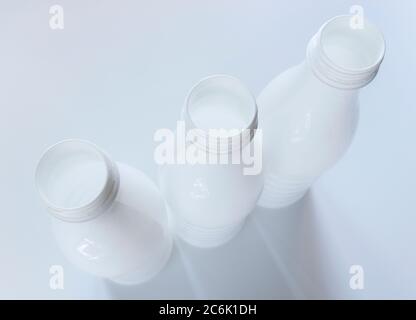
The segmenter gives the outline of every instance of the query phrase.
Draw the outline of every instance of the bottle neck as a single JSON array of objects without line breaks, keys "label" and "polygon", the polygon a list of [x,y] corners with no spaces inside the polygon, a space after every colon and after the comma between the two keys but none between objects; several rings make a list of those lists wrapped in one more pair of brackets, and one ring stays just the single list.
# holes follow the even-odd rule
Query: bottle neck
[{"label": "bottle neck", "polygon": [[240,150],[250,143],[254,137],[258,124],[257,108],[255,99],[246,87],[236,78],[226,75],[215,75],[203,79],[192,88],[188,96],[182,113],[182,117],[185,123],[187,134],[193,136],[192,143],[199,148],[207,152],[219,154],[232,153]]},{"label": "bottle neck", "polygon": [[62,220],[69,222],[81,222],[90,220],[95,218],[107,211],[113,204],[118,194],[120,182],[119,172],[116,164],[106,156],[107,178],[103,188],[92,201],[85,205],[75,208],[71,208],[48,206],[49,212],[54,216]]},{"label": "bottle neck", "polygon": [[59,219],[70,222],[80,222],[92,219],[111,207],[118,193],[120,181],[117,165],[102,151],[95,145],[87,141],[75,139],[61,141],[49,148],[42,157],[38,165],[36,173],[36,183],[41,197],[50,213]]},{"label": "bottle neck", "polygon": [[253,139],[258,126],[258,122],[257,111],[251,122],[246,128],[220,129],[213,128],[211,129],[201,128],[195,125],[191,118],[188,117],[184,111],[183,119],[185,123],[187,134],[193,138],[187,143],[192,143],[201,150],[210,153],[221,154],[237,152],[239,151],[249,144]]},{"label": "bottle neck", "polygon": [[373,26],[364,20],[361,28],[354,29],[351,25],[351,16],[339,16],[327,21],[312,38],[307,46],[306,57],[306,63],[313,73],[319,80],[328,85],[340,89],[358,89],[364,87],[374,79],[378,71],[384,56],[384,40],[380,32]]}]

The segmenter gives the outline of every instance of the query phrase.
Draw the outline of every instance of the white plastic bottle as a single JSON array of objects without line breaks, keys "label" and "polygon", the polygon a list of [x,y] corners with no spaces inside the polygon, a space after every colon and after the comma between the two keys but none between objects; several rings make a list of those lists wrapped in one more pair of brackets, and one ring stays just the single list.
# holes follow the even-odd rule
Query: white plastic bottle
[{"label": "white plastic bottle", "polygon": [[126,165],[113,162],[106,154],[93,144],[82,140],[65,140],[54,145],[45,152],[38,165],[36,173],[36,182],[40,195],[52,215],[52,228],[59,246],[70,261],[81,269],[94,275],[106,278],[121,284],[138,284],[151,278],[161,270],[170,257],[172,242],[168,227],[167,218],[163,200],[154,183],[141,172]]},{"label": "white plastic bottle", "polygon": [[307,47],[306,60],[299,65],[289,69],[272,80],[259,96],[257,102],[259,109],[259,127],[263,129],[264,170],[265,184],[258,205],[269,208],[277,208],[287,206],[302,198],[317,177],[336,162],[343,154],[351,143],[356,127],[359,113],[358,104],[358,91],[374,79],[384,56],[385,46],[383,37],[377,28],[365,20],[361,25],[354,24],[353,16],[336,16],[325,23],[310,41]]},{"label": "white plastic bottle", "polygon": [[[225,75],[214,75],[204,79],[194,86],[187,98],[183,112],[183,118],[188,140],[184,143],[187,151],[176,150],[177,155],[183,154],[185,161],[161,165],[159,172],[159,182],[169,210],[176,233],[184,240],[192,245],[200,247],[213,247],[221,245],[234,237],[243,225],[246,218],[255,206],[262,188],[263,182],[261,172],[261,153],[256,139],[259,135],[255,131],[257,127],[257,108],[254,98],[246,87],[236,78]],[[257,158],[250,162],[246,156],[249,150],[255,152],[257,146]],[[224,129],[223,135],[210,131]],[[233,155],[241,161],[232,161]],[[180,147],[181,143],[177,143],[176,148]],[[180,127],[175,134],[179,134]],[[195,161],[195,154],[199,159]]]}]

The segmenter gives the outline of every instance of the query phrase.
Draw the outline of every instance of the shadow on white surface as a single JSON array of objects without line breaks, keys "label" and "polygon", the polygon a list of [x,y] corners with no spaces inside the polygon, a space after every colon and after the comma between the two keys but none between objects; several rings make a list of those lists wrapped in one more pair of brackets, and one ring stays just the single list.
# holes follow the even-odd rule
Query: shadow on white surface
[{"label": "shadow on white surface", "polygon": [[303,199],[291,206],[277,210],[272,210],[259,208],[256,217],[256,225],[262,238],[268,247],[270,254],[279,266],[286,278],[296,298],[329,298],[329,289],[326,282],[326,273],[328,268],[325,250],[326,245],[322,239],[318,222],[319,210],[315,202],[313,193],[310,190]]},{"label": "shadow on white surface", "polygon": [[193,285],[187,272],[176,245],[174,245],[170,260],[162,271],[154,278],[142,284],[134,286],[123,286],[107,280],[105,282],[110,299],[192,299],[195,295],[195,290]]},{"label": "shadow on white surface", "polygon": [[326,266],[325,247],[319,234],[316,218],[317,215],[312,193],[308,193],[306,197],[293,206],[275,211],[258,208],[249,218],[242,231],[230,242],[220,247],[212,249],[196,249],[177,238],[172,257],[166,268],[157,276],[148,282],[138,286],[124,287],[108,282],[107,286],[112,298],[165,298],[176,299],[185,298],[208,299],[284,299],[321,298],[331,296],[325,278]]}]

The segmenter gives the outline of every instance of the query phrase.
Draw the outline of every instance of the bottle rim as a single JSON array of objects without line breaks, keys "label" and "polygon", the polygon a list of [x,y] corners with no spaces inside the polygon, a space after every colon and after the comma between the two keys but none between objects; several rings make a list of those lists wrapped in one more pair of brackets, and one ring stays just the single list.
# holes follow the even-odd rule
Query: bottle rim
[{"label": "bottle rim", "polygon": [[[258,127],[258,111],[255,97],[244,83],[239,79],[233,76],[225,74],[213,74],[199,80],[189,91],[185,101],[184,107],[182,111],[182,118],[185,122],[187,130],[196,129],[196,135],[199,137],[198,142],[192,142],[198,147],[208,152],[217,154],[230,153],[241,149],[251,142]],[[221,82],[231,85],[236,92],[240,94],[245,100],[245,106],[248,112],[247,117],[248,121],[246,121],[243,128],[223,128],[226,129],[238,129],[238,134],[220,137],[211,135],[210,131],[199,127],[192,115],[191,111],[192,99],[199,94],[202,88],[209,84],[220,85]],[[205,141],[205,143],[200,143],[200,141]],[[220,128],[211,128],[215,130]]]},{"label": "bottle rim", "polygon": [[[377,73],[380,65],[384,59],[386,47],[384,37],[381,31],[374,25],[363,17],[363,27],[357,29],[357,34],[362,30],[359,41],[362,41],[362,45],[370,45],[370,40],[374,40],[372,42],[375,53],[372,58],[372,62],[367,65],[361,66],[345,66],[329,54],[326,48],[326,41],[328,41],[328,37],[327,33],[333,28],[339,27],[345,31],[350,31],[345,27],[345,23],[349,24],[348,28],[354,29],[350,25],[353,15],[340,15],[330,19],[321,26],[319,30],[310,41],[307,47],[307,61],[310,66],[317,77],[324,82],[332,86],[343,89],[354,89],[362,87],[366,85],[373,80]],[[354,52],[357,48],[350,48],[349,49]]]},{"label": "bottle rim", "polygon": [[[45,150],[40,159],[36,168],[35,179],[36,188],[42,200],[51,214],[59,219],[71,222],[79,222],[91,219],[103,212],[111,206],[119,190],[119,173],[116,164],[109,158],[107,154],[94,144],[86,140],[78,139],[66,139],[52,145]],[[48,194],[45,189],[44,182],[45,166],[52,156],[58,152],[74,146],[84,148],[97,157],[97,160],[104,164],[105,170],[104,182],[94,196],[86,202],[76,206],[65,206],[55,203]]]}]

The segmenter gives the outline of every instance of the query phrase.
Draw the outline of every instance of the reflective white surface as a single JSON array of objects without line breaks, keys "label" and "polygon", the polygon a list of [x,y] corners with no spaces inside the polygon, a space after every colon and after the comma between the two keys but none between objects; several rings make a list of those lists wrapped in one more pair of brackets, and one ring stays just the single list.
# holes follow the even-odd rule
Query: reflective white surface
[{"label": "reflective white surface", "polygon": [[[56,1],[16,1],[1,2],[0,117],[0,191],[2,203],[0,233],[1,270],[0,275],[0,297],[45,298],[194,298],[267,298],[300,297],[367,298],[416,297],[415,206],[416,175],[414,83],[416,47],[414,43],[416,3],[412,0],[396,1],[363,1],[333,0],[313,2],[301,0],[285,1],[221,1],[122,1],[58,1],[65,9],[65,29],[61,32],[48,29],[49,9]],[[200,77],[219,72],[235,75],[247,84],[256,96],[275,75],[304,59],[305,45],[322,23],[334,15],[348,13],[349,6],[362,3],[371,21],[382,29],[388,45],[386,56],[377,78],[362,92],[359,126],[354,141],[342,160],[316,183],[304,202],[272,214],[257,209],[240,234],[225,246],[212,250],[195,249],[180,242],[174,246],[172,258],[165,269],[151,281],[140,286],[124,288],[104,282],[72,267],[60,252],[50,230],[49,219],[37,194],[33,181],[35,166],[44,149],[56,141],[70,137],[79,137],[94,141],[117,160],[141,169],[156,182],[156,165],[153,160],[153,133],[160,127],[173,127],[188,90]],[[352,264],[361,264],[365,272],[365,290],[351,290],[349,269]],[[65,272],[65,290],[50,290],[50,265],[63,265]]]}]

